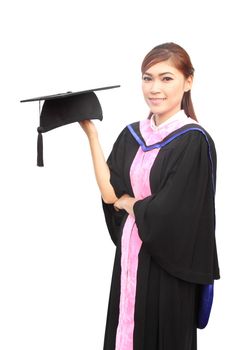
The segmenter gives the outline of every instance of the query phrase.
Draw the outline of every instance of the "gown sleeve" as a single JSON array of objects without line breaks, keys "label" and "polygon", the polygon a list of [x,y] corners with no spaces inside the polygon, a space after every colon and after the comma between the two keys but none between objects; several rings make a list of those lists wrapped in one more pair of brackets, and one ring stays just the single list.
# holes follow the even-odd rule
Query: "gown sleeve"
[{"label": "gown sleeve", "polygon": [[[123,167],[122,169],[124,154],[126,128],[120,134],[117,139],[113,146],[112,150],[108,158],[107,163],[109,167],[110,171],[110,181],[117,197],[120,198],[123,194],[128,193],[122,174],[123,174]],[[126,213],[124,210],[116,211],[114,208],[113,204],[109,204],[105,203],[102,198],[102,204],[106,222],[111,238],[115,245],[117,245],[121,226],[124,219],[126,219]]]},{"label": "gown sleeve", "polygon": [[179,278],[193,283],[208,284],[219,278],[219,271],[215,238],[215,213],[214,194],[216,167],[216,155],[214,143],[211,138],[207,139],[200,133],[192,132],[187,141],[181,145],[181,151],[173,163],[172,169],[162,183],[158,191],[150,196],[136,202],[134,206],[135,219],[139,234],[145,248],[156,262],[169,273]]}]

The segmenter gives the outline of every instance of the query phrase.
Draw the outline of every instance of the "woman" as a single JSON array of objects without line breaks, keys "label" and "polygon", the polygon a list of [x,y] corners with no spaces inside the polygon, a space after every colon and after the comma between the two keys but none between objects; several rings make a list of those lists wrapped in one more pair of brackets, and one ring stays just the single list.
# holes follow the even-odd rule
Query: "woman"
[{"label": "woman", "polygon": [[212,284],[214,280],[219,278],[219,272],[214,231],[215,227],[214,197],[216,161],[215,146],[207,132],[198,124],[191,101],[191,90],[194,71],[189,56],[183,48],[173,43],[166,43],[153,48],[146,56],[142,64],[142,86],[144,98],[150,109],[150,114],[148,119],[128,125],[120,134],[106,163],[100,146],[96,129],[91,121],[80,122],[89,139],[96,177],[102,196],[106,221],[112,239],[116,245],[116,251],[105,335],[104,350],[193,350],[197,348],[196,334],[199,290],[201,285]]}]

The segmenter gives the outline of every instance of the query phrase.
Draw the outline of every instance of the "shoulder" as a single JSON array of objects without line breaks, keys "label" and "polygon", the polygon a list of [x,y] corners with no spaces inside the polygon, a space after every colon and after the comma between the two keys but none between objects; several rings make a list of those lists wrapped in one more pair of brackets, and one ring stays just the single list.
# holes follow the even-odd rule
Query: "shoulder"
[{"label": "shoulder", "polygon": [[196,123],[190,123],[192,124],[187,124],[171,133],[164,141],[165,148],[172,148],[172,157],[175,161],[179,160],[183,160],[187,163],[193,164],[192,163],[195,158],[197,162],[201,162],[205,163],[211,161],[215,169],[216,165],[216,154],[215,145],[213,140],[209,133],[200,124]]},{"label": "shoulder", "polygon": [[216,166],[217,158],[215,144],[211,136],[206,129],[199,124],[192,124],[186,125],[182,128],[178,130],[179,134],[183,136],[181,141],[181,136],[178,142],[183,153],[185,153],[187,161],[188,160],[194,159],[198,160],[198,164],[202,164],[205,165],[210,164],[212,169],[213,176],[215,177],[216,170]]},{"label": "shoulder", "polygon": [[120,133],[117,138],[115,143],[122,141],[122,143],[125,139],[125,141],[132,136],[130,130],[135,130],[137,132],[139,130],[140,122],[138,121],[125,126]]},{"label": "shoulder", "polygon": [[187,124],[184,126],[175,131],[168,136],[167,140],[175,140],[175,138],[177,142],[184,143],[188,145],[192,145],[193,147],[197,147],[201,145],[205,145],[211,148],[215,149],[215,145],[213,139],[206,129],[199,124],[197,123],[190,123],[192,124]]},{"label": "shoulder", "polygon": [[[130,125],[126,125],[121,131],[117,137],[113,145],[113,149],[114,151],[116,150],[127,151],[125,150],[129,148],[127,147],[131,147],[136,143],[130,131],[129,126]],[[134,129],[135,127],[137,130],[137,123],[139,126],[139,122],[134,122],[136,123],[129,124],[132,125]]]},{"label": "shoulder", "polygon": [[214,141],[212,137],[206,129],[199,124],[191,124],[190,130],[192,139],[197,142],[198,142],[199,146],[203,149],[208,151],[209,157],[215,158],[216,160],[216,150]]}]

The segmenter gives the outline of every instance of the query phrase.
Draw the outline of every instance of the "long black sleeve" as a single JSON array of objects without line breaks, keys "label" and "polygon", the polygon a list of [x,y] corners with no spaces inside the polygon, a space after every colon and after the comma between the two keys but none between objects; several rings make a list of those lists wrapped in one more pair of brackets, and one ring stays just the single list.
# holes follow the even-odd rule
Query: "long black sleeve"
[{"label": "long black sleeve", "polygon": [[173,160],[171,171],[162,182],[161,187],[156,193],[142,200],[137,201],[134,206],[135,217],[140,237],[149,253],[160,266],[173,275],[184,280],[200,284],[212,283],[214,279],[219,279],[219,273],[215,237],[215,213],[214,194],[216,167],[216,156],[214,144],[210,138],[208,142],[200,132],[192,132],[185,136],[182,147],[178,147]]}]

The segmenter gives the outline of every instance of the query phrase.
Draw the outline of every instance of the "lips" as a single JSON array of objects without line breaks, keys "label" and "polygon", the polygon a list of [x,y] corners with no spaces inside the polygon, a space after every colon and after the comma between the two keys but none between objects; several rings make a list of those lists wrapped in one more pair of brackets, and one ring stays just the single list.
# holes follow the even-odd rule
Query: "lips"
[{"label": "lips", "polygon": [[155,105],[161,105],[159,104],[163,103],[164,100],[166,100],[166,98],[150,98],[148,99],[150,103],[150,104]]}]

